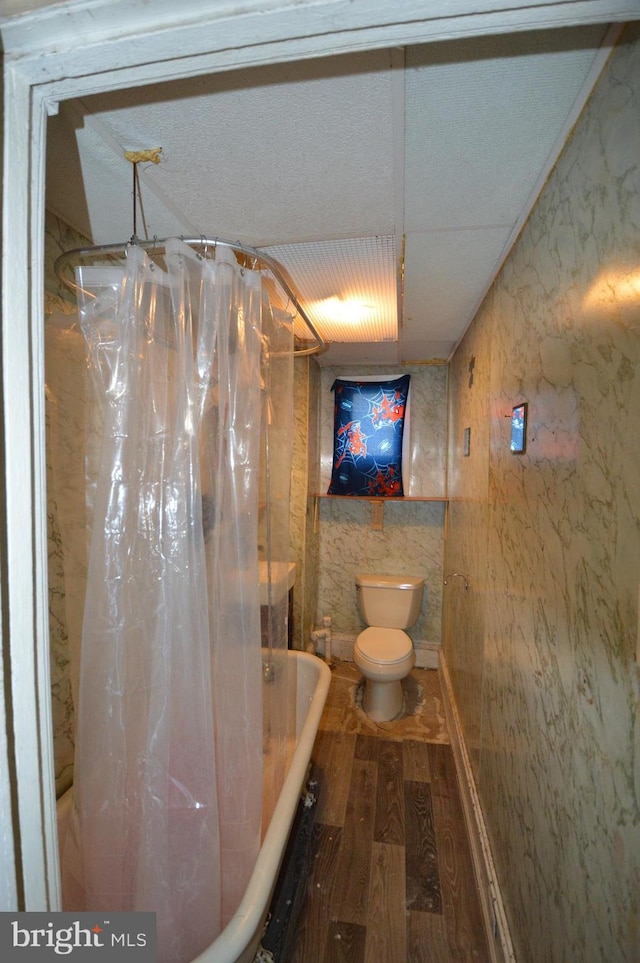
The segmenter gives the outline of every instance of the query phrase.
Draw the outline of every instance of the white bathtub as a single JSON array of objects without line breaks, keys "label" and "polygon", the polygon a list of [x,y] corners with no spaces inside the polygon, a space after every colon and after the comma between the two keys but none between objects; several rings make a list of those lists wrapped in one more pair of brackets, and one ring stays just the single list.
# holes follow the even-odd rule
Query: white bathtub
[{"label": "white bathtub", "polygon": [[[317,657],[307,653],[290,650],[286,655],[288,668],[295,672],[296,716],[296,744],[290,765],[244,896],[233,918],[212,944],[202,953],[196,957],[193,963],[252,963],[260,943],[273,892],[302,789],[306,779],[312,749],[328,691],[331,675],[328,666]],[[72,788],[58,800],[58,829],[60,844],[63,842],[67,818],[72,802]]]}]

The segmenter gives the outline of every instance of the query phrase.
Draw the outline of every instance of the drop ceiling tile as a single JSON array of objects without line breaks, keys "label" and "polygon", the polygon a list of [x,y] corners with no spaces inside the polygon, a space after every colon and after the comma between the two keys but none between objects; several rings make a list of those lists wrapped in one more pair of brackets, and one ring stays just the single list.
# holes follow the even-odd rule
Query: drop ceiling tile
[{"label": "drop ceiling tile", "polygon": [[444,362],[448,361],[454,351],[457,341],[435,341],[424,339],[414,342],[402,340],[399,346],[399,359],[404,363],[417,363]]},{"label": "drop ceiling tile", "polygon": [[388,52],[377,52],[232,72],[124,94],[101,95],[84,102],[122,149],[163,148],[161,165],[146,171],[148,179],[199,232],[259,244],[393,232],[393,139],[391,81]]},{"label": "drop ceiling tile", "polygon": [[[127,241],[133,233],[132,165],[121,156],[115,154],[113,145],[91,118],[84,118],[68,104],[62,104],[58,115],[48,123],[46,193],[48,206],[69,224],[96,244]],[[167,206],[164,200],[148,189],[141,175],[143,204],[138,206],[137,235],[143,237],[178,235],[190,232],[190,225],[180,214]]]},{"label": "drop ceiling tile", "polygon": [[426,336],[429,340],[458,340],[467,328],[480,297],[484,294],[495,274],[507,235],[503,229],[437,231],[411,234],[407,236],[405,251],[405,274],[404,317],[401,335],[401,341],[416,341]]},{"label": "drop ceiling tile", "polygon": [[344,343],[340,344],[331,344],[326,352],[316,356],[318,362],[321,366],[338,365],[348,365],[352,366],[369,364],[382,365],[393,363],[399,360],[397,343],[388,344],[380,343]]},{"label": "drop ceiling tile", "polygon": [[565,136],[564,123],[591,67],[605,29],[602,25],[567,30],[505,35],[409,48],[406,58],[405,230],[416,229],[515,223],[560,135]]}]

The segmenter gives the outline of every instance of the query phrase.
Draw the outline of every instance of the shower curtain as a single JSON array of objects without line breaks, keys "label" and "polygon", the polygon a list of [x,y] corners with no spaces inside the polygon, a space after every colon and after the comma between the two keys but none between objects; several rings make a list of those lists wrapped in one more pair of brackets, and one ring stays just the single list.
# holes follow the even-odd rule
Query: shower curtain
[{"label": "shower curtain", "polygon": [[[151,910],[157,912],[159,961],[174,963],[191,960],[212,941],[237,908],[261,844],[264,720],[280,753],[286,744],[287,713],[278,720],[265,714],[258,569],[258,542],[264,514],[278,528],[269,505],[260,501],[260,469],[270,403],[265,398],[271,360],[269,336],[279,334],[292,367],[291,319],[271,312],[259,273],[240,267],[229,250],[218,248],[214,261],[201,258],[183,241],[167,241],[164,268],[151,261],[138,246],[128,250],[126,266],[79,269],[80,319],[103,420],[100,466],[86,486],[92,524],[82,640],[74,774],[74,807],[62,861],[64,909]],[[283,648],[286,616],[270,637],[271,651]]]}]

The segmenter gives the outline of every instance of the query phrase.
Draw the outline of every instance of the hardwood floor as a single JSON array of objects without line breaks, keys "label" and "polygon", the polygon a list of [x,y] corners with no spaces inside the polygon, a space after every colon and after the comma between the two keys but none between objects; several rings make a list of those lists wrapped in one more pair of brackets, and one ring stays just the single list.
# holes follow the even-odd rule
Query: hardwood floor
[{"label": "hardwood floor", "polygon": [[313,832],[312,863],[306,896],[291,938],[288,963],[490,963],[451,751],[446,730],[437,674],[434,670],[415,669],[405,686],[406,708],[404,715],[394,722],[376,725],[361,710],[361,685],[358,670],[347,662],[334,666],[331,687],[313,753],[313,772],[319,787]]}]

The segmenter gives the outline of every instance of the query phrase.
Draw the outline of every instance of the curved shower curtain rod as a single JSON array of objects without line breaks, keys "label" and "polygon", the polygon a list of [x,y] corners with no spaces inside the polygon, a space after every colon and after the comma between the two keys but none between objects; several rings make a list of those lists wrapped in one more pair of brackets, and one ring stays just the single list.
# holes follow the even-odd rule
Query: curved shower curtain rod
[{"label": "curved shower curtain rod", "polygon": [[[210,249],[215,252],[216,247],[224,247],[253,261],[252,268],[268,269],[284,292],[311,334],[314,343],[311,347],[294,349],[294,354],[301,356],[320,353],[328,347],[305,312],[286,279],[278,262],[260,250],[235,242],[218,238],[210,239],[203,236],[196,238],[186,238],[181,236],[180,240],[195,249],[200,248],[206,252]],[[71,250],[59,256],[54,263],[54,269],[56,276],[67,289],[75,293],[80,286],[64,275],[65,269],[74,267],[74,262],[84,259],[126,254],[128,247],[134,245],[158,254],[164,253],[166,239],[141,240],[133,236],[127,243],[109,244]]]}]

